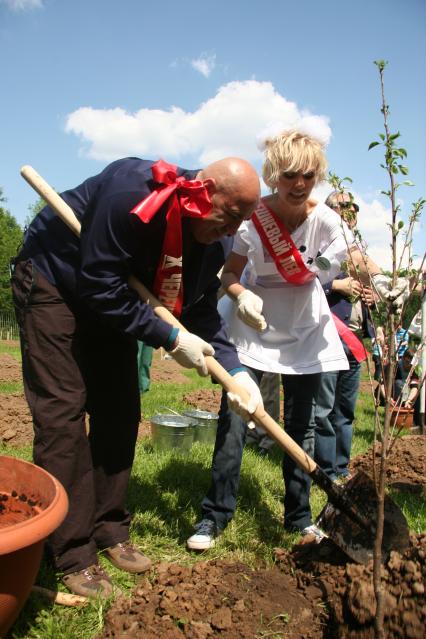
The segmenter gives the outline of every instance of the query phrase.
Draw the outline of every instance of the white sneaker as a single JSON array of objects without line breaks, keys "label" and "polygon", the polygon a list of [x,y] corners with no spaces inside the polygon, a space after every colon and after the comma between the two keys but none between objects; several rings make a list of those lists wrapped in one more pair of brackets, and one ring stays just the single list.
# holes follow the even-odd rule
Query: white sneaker
[{"label": "white sneaker", "polygon": [[215,523],[212,520],[204,519],[194,527],[196,531],[187,541],[187,547],[192,550],[206,550],[213,547],[215,544],[215,539],[219,534]]},{"label": "white sneaker", "polygon": [[316,543],[320,543],[322,539],[327,538],[327,535],[319,528],[314,524],[312,524],[309,526],[304,528],[301,532],[302,536],[306,536],[309,535],[314,536],[315,540]]}]

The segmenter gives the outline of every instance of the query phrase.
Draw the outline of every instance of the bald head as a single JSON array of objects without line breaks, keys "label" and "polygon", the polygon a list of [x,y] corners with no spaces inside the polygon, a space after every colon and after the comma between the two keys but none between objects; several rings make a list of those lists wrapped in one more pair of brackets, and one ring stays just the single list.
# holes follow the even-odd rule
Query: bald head
[{"label": "bald head", "polygon": [[194,220],[192,224],[193,233],[196,239],[203,243],[210,243],[226,235],[233,235],[243,220],[250,218],[258,203],[260,196],[260,185],[258,176],[251,164],[241,158],[229,157],[210,164],[197,174],[197,179],[201,180],[209,194],[212,204],[212,210],[209,216],[201,220]]},{"label": "bald head", "polygon": [[212,163],[203,169],[197,177],[203,180],[209,179],[214,180],[217,191],[223,191],[232,196],[238,201],[248,203],[253,203],[257,204],[260,196],[260,185],[258,176],[253,166],[245,160],[235,157],[229,157]]}]

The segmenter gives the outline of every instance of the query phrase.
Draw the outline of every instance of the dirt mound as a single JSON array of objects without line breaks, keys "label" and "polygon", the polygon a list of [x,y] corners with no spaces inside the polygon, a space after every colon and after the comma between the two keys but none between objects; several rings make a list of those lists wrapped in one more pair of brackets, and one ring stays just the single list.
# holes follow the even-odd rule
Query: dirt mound
[{"label": "dirt mound", "polygon": [[[136,588],[131,599],[122,598],[113,605],[106,616],[104,630],[98,639],[138,638],[151,639],[205,639],[219,637],[225,639],[273,637],[296,639],[369,639],[374,637],[375,602],[372,581],[372,564],[362,566],[347,562],[346,556],[329,541],[325,540],[319,544],[308,543],[296,546],[292,553],[281,549],[276,550],[276,567],[253,570],[242,564],[223,561],[200,562],[191,567],[165,563],[157,566],[150,579],[144,578]],[[419,639],[424,636],[426,609],[424,605],[425,579],[426,535],[411,538],[411,546],[404,554],[392,553],[384,569],[385,611],[385,636],[389,639]]]},{"label": "dirt mound", "polygon": [[32,418],[25,398],[22,393],[14,393],[6,395],[1,395],[0,404],[0,441],[17,447],[32,443],[33,435]]},{"label": "dirt mound", "polygon": [[181,366],[173,359],[161,359],[159,353],[155,351],[150,370],[151,384],[160,383],[164,383],[183,384],[188,383],[188,379],[185,375]]},{"label": "dirt mound", "polygon": [[[300,546],[290,555],[284,551],[276,551],[276,557],[283,570],[296,571],[301,583],[307,587],[316,586],[324,593],[324,599],[330,614],[328,625],[329,633],[324,636],[339,639],[372,639],[374,635],[375,600],[373,586],[373,569],[371,561],[367,566],[350,563],[338,565],[344,555],[330,541],[326,540],[316,546]],[[383,570],[383,587],[385,595],[385,638],[390,639],[422,639],[426,625],[425,587],[426,575],[426,532],[419,536],[411,535],[410,546],[402,555],[393,551]]]},{"label": "dirt mound", "polygon": [[0,383],[9,382],[22,382],[22,377],[21,364],[11,355],[6,353],[0,355]]},{"label": "dirt mound", "polygon": [[211,389],[201,389],[183,395],[184,401],[200,410],[218,413],[220,407],[222,391],[221,390]]},{"label": "dirt mound", "polygon": [[205,639],[219,636],[224,639],[245,639],[257,637],[281,637],[315,639],[322,636],[323,610],[317,606],[321,601],[321,591],[315,586],[307,587],[304,593],[298,589],[296,578],[275,568],[254,571],[242,564],[222,561],[198,562],[192,567],[163,563],[157,567],[152,581],[146,579],[135,589],[132,600],[123,598],[116,602],[107,614],[102,638],[154,639]]},{"label": "dirt mound", "polygon": [[[420,490],[426,485],[426,437],[419,435],[409,435],[396,439],[388,456],[387,467],[387,480],[390,485],[405,487],[412,486]],[[353,473],[361,469],[368,474],[372,475],[373,456],[373,448],[366,452],[366,453],[355,458],[351,462],[351,469]],[[374,456],[376,463],[379,464],[381,445],[378,443]]]}]

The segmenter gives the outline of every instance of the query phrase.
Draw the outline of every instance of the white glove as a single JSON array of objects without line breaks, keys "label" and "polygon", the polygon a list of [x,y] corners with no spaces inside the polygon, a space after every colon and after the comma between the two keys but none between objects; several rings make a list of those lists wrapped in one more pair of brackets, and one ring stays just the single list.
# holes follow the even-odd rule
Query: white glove
[{"label": "white glove", "polygon": [[375,290],[379,296],[382,301],[389,300],[389,296],[391,288],[392,281],[390,277],[383,274],[379,273],[372,276],[371,280]]},{"label": "white glove", "polygon": [[204,356],[206,355],[213,356],[215,352],[212,346],[194,334],[183,331],[179,331],[178,336],[178,344],[169,354],[182,366],[186,368],[196,368],[199,375],[204,377],[208,375],[208,371]]},{"label": "white glove", "polygon": [[251,418],[251,415],[256,411],[257,407],[263,408],[263,402],[260,390],[258,386],[253,380],[248,373],[244,371],[240,371],[234,375],[233,379],[250,395],[247,402],[242,399],[238,394],[230,392],[227,393],[228,407],[240,416],[247,424],[248,428],[254,429],[256,424]]},{"label": "white glove", "polygon": [[390,291],[389,295],[389,299],[392,300],[393,304],[397,311],[400,311],[405,302],[408,298],[410,294],[409,285],[409,281],[404,278],[398,278],[395,287]]},{"label": "white glove", "polygon": [[249,326],[259,331],[266,329],[267,324],[264,317],[261,313],[263,308],[263,300],[251,291],[246,289],[238,295],[236,301],[238,309],[237,312],[238,317]]},{"label": "white glove", "polygon": [[397,279],[395,287],[392,289],[392,278],[386,275],[380,273],[375,275],[371,278],[374,287],[381,300],[391,302],[393,307],[396,311],[400,311],[403,305],[410,293],[408,280],[401,278]]}]

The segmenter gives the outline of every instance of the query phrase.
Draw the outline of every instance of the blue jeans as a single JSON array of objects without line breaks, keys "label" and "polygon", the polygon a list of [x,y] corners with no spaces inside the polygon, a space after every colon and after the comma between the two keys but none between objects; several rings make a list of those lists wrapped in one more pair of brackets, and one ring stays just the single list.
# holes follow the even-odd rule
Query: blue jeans
[{"label": "blue jeans", "polygon": [[[242,457],[247,431],[246,423],[228,408],[225,391],[222,395],[217,434],[212,465],[212,481],[207,494],[202,501],[202,516],[215,522],[218,529],[223,530],[232,518],[236,507]],[[315,411],[321,373],[306,375],[281,375],[284,391],[284,419],[286,432],[300,445],[307,454],[313,457],[315,437]],[[285,511],[284,527],[291,530],[301,530],[312,523],[309,499],[311,478],[299,468],[288,455],[283,456],[283,475],[285,487],[284,507]],[[259,384],[262,377],[262,371],[247,368],[248,373]]]},{"label": "blue jeans", "polygon": [[321,384],[315,418],[316,423],[315,434],[315,460],[325,473],[333,480],[340,476],[345,476],[349,474],[348,466],[350,459],[352,440],[352,426],[359,387],[361,367],[344,343],[343,345],[349,362],[349,370],[327,372],[321,374]]}]

